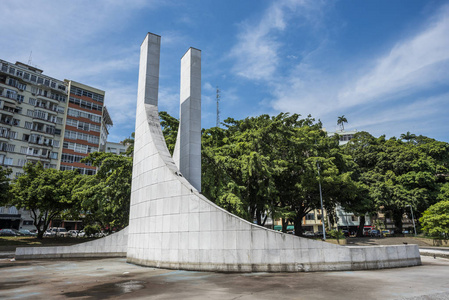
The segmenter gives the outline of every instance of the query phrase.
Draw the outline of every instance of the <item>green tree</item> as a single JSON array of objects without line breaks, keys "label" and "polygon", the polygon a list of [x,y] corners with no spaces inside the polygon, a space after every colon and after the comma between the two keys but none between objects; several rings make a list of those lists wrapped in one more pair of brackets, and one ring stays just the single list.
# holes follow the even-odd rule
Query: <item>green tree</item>
[{"label": "green tree", "polygon": [[41,163],[39,162],[35,164],[29,163],[24,166],[24,173],[11,184],[11,193],[13,196],[10,203],[18,208],[24,208],[30,211],[33,222],[38,231],[37,237],[41,239],[51,220],[62,215],[65,212],[73,208],[74,204],[71,195],[74,186],[80,176],[74,171],[61,171],[53,169],[44,169]]},{"label": "green tree", "polygon": [[424,212],[422,217],[420,218],[420,222],[422,226],[422,230],[431,236],[440,237],[444,236],[445,238],[449,237],[449,200],[443,200],[431,206]]},{"label": "green tree", "polygon": [[0,167],[0,205],[7,205],[9,201],[11,196],[10,191],[10,179],[9,177],[12,172],[12,170],[8,168]]},{"label": "green tree", "polygon": [[348,123],[348,122],[344,115],[340,116],[339,116],[337,120],[337,125],[339,125],[342,131],[343,129],[344,131],[344,123]]},{"label": "green tree", "polygon": [[408,130],[406,134],[401,134],[400,139],[403,140],[410,142],[415,140],[418,137],[414,134],[411,134]]},{"label": "green tree", "polygon": [[168,149],[171,155],[173,155],[174,148],[176,143],[179,124],[179,120],[171,116],[166,112],[164,111],[159,112],[159,113],[162,130]]},{"label": "green tree", "polygon": [[128,146],[127,147],[125,154],[126,155],[130,157],[133,157],[134,146],[135,138],[135,132],[132,132],[132,133],[130,137],[126,139],[121,142],[124,146]]},{"label": "green tree", "polygon": [[416,138],[414,143],[406,142],[393,138],[386,140],[384,136],[376,138],[365,132],[359,132],[345,147],[345,152],[352,156],[356,165],[354,175],[354,179],[359,182],[359,186],[365,186],[364,202],[351,203],[346,207],[350,211],[356,211],[359,203],[366,203],[366,212],[382,210],[392,216],[397,231],[402,233],[402,216],[410,211],[406,208],[409,204],[419,214],[436,202],[440,187],[446,180],[446,176],[438,176],[440,172],[447,175],[447,157],[448,145],[422,136]]},{"label": "green tree", "polygon": [[85,163],[89,163],[98,168],[95,176],[83,176],[74,189],[72,197],[79,205],[79,210],[85,213],[85,223],[91,225],[100,224],[101,228],[110,230],[115,229],[121,229],[128,226],[130,203],[132,172],[132,158],[108,153],[94,152],[81,161]]},{"label": "green tree", "polygon": [[[203,131],[203,193],[218,204],[236,214],[251,221],[255,220],[259,225],[263,225],[269,215],[275,218],[282,218],[285,226],[288,221],[295,223],[295,234],[302,234],[301,224],[302,218],[310,211],[320,206],[318,183],[321,179],[326,208],[331,209],[348,191],[347,187],[352,181],[343,171],[346,159],[340,153],[336,138],[328,138],[322,129],[320,121],[316,123],[310,116],[301,120],[297,114],[291,115],[282,113],[273,117],[266,115],[241,120],[227,119],[223,123],[225,128],[213,128]],[[319,177],[316,166],[319,161],[322,172]]]}]

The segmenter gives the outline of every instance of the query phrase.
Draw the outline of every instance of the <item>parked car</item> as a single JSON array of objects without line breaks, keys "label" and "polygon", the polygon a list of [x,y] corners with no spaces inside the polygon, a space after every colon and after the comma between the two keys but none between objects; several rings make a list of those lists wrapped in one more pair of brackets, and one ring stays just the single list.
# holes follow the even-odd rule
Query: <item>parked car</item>
[{"label": "parked car", "polygon": [[341,230],[345,237],[350,237],[350,232],[347,230]]},{"label": "parked car", "polygon": [[373,237],[379,237],[381,236],[381,232],[378,230],[373,229],[372,231],[371,229],[370,236]]},{"label": "parked car", "polygon": [[315,237],[323,238],[324,236],[322,231],[319,231],[315,232]]},{"label": "parked car", "polygon": [[305,231],[303,235],[303,236],[308,237],[314,237],[315,236],[314,232],[310,231]]},{"label": "parked car", "polygon": [[382,230],[382,235],[385,236],[391,236],[392,234],[393,233],[389,230]]},{"label": "parked car", "polygon": [[69,236],[69,234],[67,230],[65,228],[61,227],[53,227],[49,229],[44,233],[44,236],[55,237],[65,237]]},{"label": "parked car", "polygon": [[363,231],[363,236],[369,236],[367,237],[371,236],[371,228],[364,228]]},{"label": "parked car", "polygon": [[29,230],[25,229],[20,229],[19,231],[22,235],[29,236],[36,236],[37,234],[38,233],[34,233]]},{"label": "parked car", "polygon": [[75,237],[77,237],[79,233],[79,230],[69,230],[68,232],[68,236]]},{"label": "parked car", "polygon": [[21,236],[24,234],[21,234],[18,230],[14,229],[1,229],[0,232],[0,236]]},{"label": "parked car", "polygon": [[43,235],[44,237],[48,237],[53,236],[53,233],[51,229],[47,229],[44,233]]}]

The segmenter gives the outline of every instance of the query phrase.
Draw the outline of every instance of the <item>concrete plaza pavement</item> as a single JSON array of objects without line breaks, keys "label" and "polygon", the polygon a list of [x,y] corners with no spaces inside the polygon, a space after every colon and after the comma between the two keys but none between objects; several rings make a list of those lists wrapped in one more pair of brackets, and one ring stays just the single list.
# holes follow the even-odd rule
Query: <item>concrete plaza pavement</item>
[{"label": "concrete plaza pavement", "polygon": [[11,261],[11,259],[0,259],[0,299],[182,299],[352,299],[449,299],[449,259],[422,256],[422,266],[403,268],[362,271],[301,273],[262,273],[230,274],[206,272],[195,272],[149,268],[126,263],[124,258],[69,260],[41,260]]}]

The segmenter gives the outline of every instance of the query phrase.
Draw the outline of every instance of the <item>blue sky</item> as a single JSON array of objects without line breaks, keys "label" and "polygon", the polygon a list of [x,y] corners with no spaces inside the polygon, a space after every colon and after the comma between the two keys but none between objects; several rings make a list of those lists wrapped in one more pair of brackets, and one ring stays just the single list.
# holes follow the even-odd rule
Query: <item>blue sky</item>
[{"label": "blue sky", "polygon": [[123,1],[101,0],[89,1],[16,0],[2,2],[0,25],[0,58],[11,62],[20,61],[27,63],[32,50],[32,64],[43,69],[45,74],[60,79],[71,79],[106,91],[106,103],[114,123],[108,140],[117,142],[129,136],[134,130],[134,122],[139,56],[139,47],[148,31],[162,36],[160,78],[159,108],[177,117],[179,113],[179,80],[180,58],[190,46],[202,50],[202,126],[206,128],[214,126],[216,121],[215,88],[221,89],[221,120],[230,117],[241,119],[266,113],[273,115],[282,112],[299,113],[304,116],[310,115],[321,120],[328,131],[336,131],[338,116],[345,115],[349,122],[344,128],[368,131],[375,135],[399,136],[408,131],[449,142],[449,1],[419,1],[415,0],[391,1],[351,1],[290,0],[282,1],[254,0],[228,0],[224,1],[204,0],[129,0]]}]

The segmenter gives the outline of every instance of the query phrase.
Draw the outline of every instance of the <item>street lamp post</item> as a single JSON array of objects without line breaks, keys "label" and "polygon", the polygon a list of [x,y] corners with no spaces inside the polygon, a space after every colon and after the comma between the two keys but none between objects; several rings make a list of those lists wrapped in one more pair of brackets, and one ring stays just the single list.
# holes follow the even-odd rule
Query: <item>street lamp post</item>
[{"label": "street lamp post", "polygon": [[411,205],[407,205],[406,207],[410,207],[412,219],[414,229],[414,233],[415,237],[417,235],[415,222],[413,212],[412,206]]},{"label": "street lamp post", "polygon": [[[326,240],[325,226],[324,221],[324,214],[323,201],[322,197],[321,182],[320,177],[319,180],[319,190],[320,194],[321,208],[321,217],[323,233],[323,240]],[[318,176],[320,176],[320,169],[319,162],[317,162]]]}]

